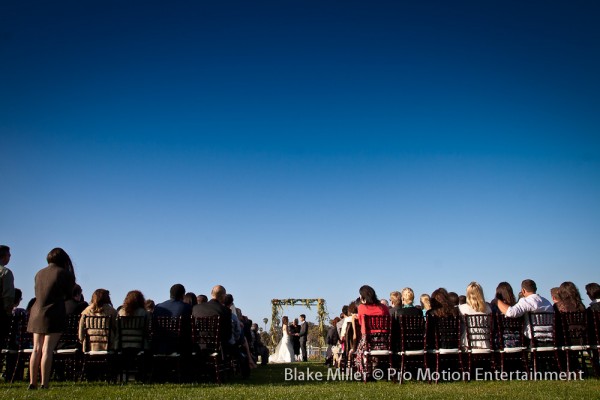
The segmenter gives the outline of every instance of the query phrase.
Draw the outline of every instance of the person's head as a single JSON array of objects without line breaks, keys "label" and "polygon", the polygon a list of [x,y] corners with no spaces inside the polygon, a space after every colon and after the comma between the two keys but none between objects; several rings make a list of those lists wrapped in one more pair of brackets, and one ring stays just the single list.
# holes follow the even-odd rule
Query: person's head
[{"label": "person's head", "polygon": [[92,293],[91,304],[89,304],[93,307],[93,311],[96,312],[100,311],[104,305],[112,305],[109,293],[109,291],[105,289],[97,289]]},{"label": "person's head", "polygon": [[298,325],[299,323],[299,321],[297,317],[296,319],[294,319],[293,323],[294,325]]},{"label": "person's head", "polygon": [[386,299],[382,299],[381,298],[380,303],[383,305],[387,307],[389,307],[389,303]]},{"label": "person's head", "polygon": [[29,314],[32,308],[36,301],[36,299],[35,297],[31,299],[30,300],[27,304],[26,308],[26,312]]},{"label": "person's head", "polygon": [[234,302],[234,297],[230,294],[226,294],[224,297],[223,305],[227,307],[231,307],[231,306]]},{"label": "person's head", "polygon": [[350,316],[354,314],[357,314],[358,310],[358,307],[356,301],[352,301],[348,306],[348,314],[346,315]]},{"label": "person's head", "polygon": [[256,332],[256,330],[257,332],[259,328],[257,323],[252,323],[251,328],[251,330]]},{"label": "person's head", "polygon": [[458,301],[459,305],[466,304],[467,300],[466,301],[466,296],[464,295],[459,295],[458,297]]},{"label": "person's head", "polygon": [[349,315],[348,314],[348,305],[344,305],[342,308],[342,314],[345,316]]},{"label": "person's head", "polygon": [[201,294],[197,296],[197,304],[199,304],[206,303],[208,300],[207,296],[202,294]]},{"label": "person's head", "polygon": [[193,292],[189,292],[184,295],[183,302],[193,306],[197,304],[197,298],[196,296]]},{"label": "person's head", "polygon": [[223,303],[226,294],[227,294],[226,290],[223,286],[219,285],[217,285],[212,288],[211,295],[212,298],[220,303]]},{"label": "person's head", "polygon": [[334,318],[334,319],[330,321],[330,323],[332,327],[336,327],[337,323],[341,320],[337,317]]},{"label": "person's head", "polygon": [[459,302],[459,297],[457,293],[455,292],[448,292],[448,297],[452,305],[457,306],[458,306]]},{"label": "person's head", "polygon": [[448,292],[443,288],[437,288],[432,294],[430,298],[431,309],[436,316],[446,316],[455,315],[455,307],[448,296]]},{"label": "person's head", "polygon": [[289,320],[288,316],[283,316],[282,319],[282,325],[284,326],[288,325],[289,321]]},{"label": "person's head", "polygon": [[151,313],[154,312],[155,304],[155,302],[151,299],[147,299],[144,304],[144,306],[145,310]]},{"label": "person's head", "polygon": [[405,305],[412,305],[414,301],[414,292],[411,288],[407,287],[406,287],[402,290],[401,294],[402,302]]},{"label": "person's head", "polygon": [[307,317],[303,314],[302,314],[298,317],[300,318],[300,322],[304,322],[306,318]]},{"label": "person's head", "polygon": [[467,303],[471,308],[477,312],[482,312],[483,314],[486,310],[486,305],[483,290],[480,284],[476,282],[471,282],[466,289],[466,299]]},{"label": "person's head", "polygon": [[13,307],[18,307],[20,303],[22,300],[22,293],[21,289],[15,288],[14,291],[14,302]]},{"label": "person's head", "polygon": [[585,287],[588,297],[592,300],[600,299],[600,285],[597,283],[588,283]]},{"label": "person's head", "polygon": [[401,293],[397,291],[394,291],[390,293],[390,300],[392,304],[393,307],[397,307],[401,305]]},{"label": "person's head", "polygon": [[569,281],[566,281],[561,284],[559,288],[558,295],[560,301],[565,302],[571,302],[572,305],[576,307],[583,304],[580,293],[578,289],[574,283]]},{"label": "person's head", "polygon": [[174,284],[170,289],[170,299],[178,301],[182,301],[184,297],[185,293],[185,287],[181,284]]},{"label": "person's head", "polygon": [[72,298],[76,301],[81,301],[82,291],[82,289],[80,285],[79,284],[75,284],[72,291]]},{"label": "person's head", "polygon": [[431,303],[429,294],[422,294],[420,297],[420,302],[422,309],[426,310],[426,311],[431,309]]},{"label": "person's head", "polygon": [[363,285],[359,290],[359,292],[361,303],[369,305],[373,305],[378,303],[379,301],[376,294],[374,289],[371,287],[367,285]]},{"label": "person's head", "polygon": [[554,287],[550,289],[551,298],[554,304],[560,301],[559,292],[559,287]]},{"label": "person's head", "polygon": [[133,290],[128,292],[124,300],[122,309],[123,309],[126,316],[132,316],[136,310],[140,308],[144,309],[146,301],[141,291],[137,290]]},{"label": "person's head", "polygon": [[0,245],[0,265],[6,266],[9,263],[11,255],[9,246],[4,245]]},{"label": "person's head", "polygon": [[61,268],[65,269],[74,275],[74,269],[73,264],[68,254],[61,248],[54,248],[49,252],[47,256],[47,260],[48,264],[52,264],[56,265]]},{"label": "person's head", "polygon": [[531,294],[533,294],[537,293],[537,287],[536,283],[532,280],[530,279],[526,279],[522,281],[521,286],[521,292],[525,297]]},{"label": "person's head", "polygon": [[501,282],[497,285],[495,298],[502,301],[510,306],[512,306],[516,304],[515,296],[511,285],[507,282]]}]

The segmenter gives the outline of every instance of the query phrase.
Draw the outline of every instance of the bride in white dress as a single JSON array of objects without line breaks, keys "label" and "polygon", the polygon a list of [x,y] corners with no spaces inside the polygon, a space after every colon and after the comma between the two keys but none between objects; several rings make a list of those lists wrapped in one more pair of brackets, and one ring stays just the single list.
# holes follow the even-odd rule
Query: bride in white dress
[{"label": "bride in white dress", "polygon": [[292,340],[290,336],[288,324],[289,321],[287,316],[282,317],[282,331],[283,335],[280,341],[276,347],[274,354],[269,356],[269,363],[288,363],[292,362],[294,353]]}]

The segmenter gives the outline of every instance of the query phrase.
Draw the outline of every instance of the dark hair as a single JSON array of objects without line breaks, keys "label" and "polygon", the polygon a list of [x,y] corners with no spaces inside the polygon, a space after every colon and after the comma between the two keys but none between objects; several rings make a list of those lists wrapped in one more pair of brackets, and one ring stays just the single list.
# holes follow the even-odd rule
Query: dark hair
[{"label": "dark hair", "polygon": [[208,300],[207,296],[202,294],[201,294],[197,296],[197,304],[206,303]]},{"label": "dark hair", "polygon": [[124,314],[127,316],[132,316],[137,308],[145,308],[145,300],[144,296],[141,291],[137,290],[133,290],[128,292],[124,300],[123,305]]},{"label": "dark hair", "polygon": [[14,304],[16,304],[22,300],[22,293],[21,289],[17,288],[15,288],[14,291]]},{"label": "dark hair", "polygon": [[360,297],[362,301],[366,304],[371,305],[379,303],[379,299],[378,299],[374,289],[371,287],[367,285],[363,285],[359,290]]},{"label": "dark hair", "polygon": [[533,280],[529,279],[524,279],[521,284],[521,288],[528,292],[535,293],[537,292],[537,286],[535,282]]},{"label": "dark hair", "polygon": [[559,310],[564,311],[584,311],[585,309],[578,289],[574,283],[569,281],[565,281],[560,285],[558,294],[560,299],[559,304]]},{"label": "dark hair", "polygon": [[224,298],[224,300],[223,305],[227,307],[231,306],[233,304],[234,300],[233,296],[230,294],[226,294]]},{"label": "dark hair", "polygon": [[305,319],[306,319],[306,316],[304,314],[300,314],[300,318]]},{"label": "dark hair", "polygon": [[185,294],[185,287],[181,284],[176,284],[171,287],[170,292],[170,298],[174,300],[182,300]]},{"label": "dark hair", "polygon": [[92,311],[96,313],[101,311],[102,307],[107,304],[112,305],[109,293],[109,291],[105,289],[96,289],[92,295],[91,301]]},{"label": "dark hair", "polygon": [[516,305],[516,301],[512,287],[508,282],[503,282],[499,283],[496,289],[496,296],[495,294],[496,299],[500,300],[506,303],[510,306]]},{"label": "dark hair", "polygon": [[459,296],[458,297],[458,301],[459,305],[466,304],[467,300],[465,295],[461,295]]},{"label": "dark hair", "polygon": [[283,316],[282,319],[282,325],[290,323],[289,322],[289,318],[287,316]]},{"label": "dark hair", "polygon": [[28,313],[29,313],[36,301],[36,297],[33,297],[28,303],[26,307],[27,314]]},{"label": "dark hair", "polygon": [[430,297],[431,311],[432,314],[439,317],[456,316],[457,314],[457,310],[455,306],[451,303],[448,293],[445,288],[439,288],[433,292]]},{"label": "dark hair", "polygon": [[153,312],[155,307],[155,302],[151,299],[147,299],[144,304],[144,309],[145,307],[146,311]]},{"label": "dark hair", "polygon": [[193,306],[197,304],[197,298],[194,292],[189,292],[184,295],[184,299],[183,300],[184,302]]},{"label": "dark hair", "polygon": [[345,304],[342,308],[342,314],[347,315],[348,315],[348,306],[346,305]]},{"label": "dark hair", "polygon": [[49,252],[47,256],[47,260],[48,264],[54,264],[68,271],[75,276],[73,264],[68,254],[61,248],[54,248]]},{"label": "dark hair", "polygon": [[588,283],[585,287],[587,295],[588,295],[591,300],[599,299],[600,297],[600,285],[597,283]]},{"label": "dark hair", "polygon": [[356,302],[356,301],[353,300],[348,306],[348,312],[346,315],[350,316],[352,314],[356,314],[358,310],[358,306]]},{"label": "dark hair", "polygon": [[6,255],[10,253],[10,248],[8,246],[4,245],[0,245],[0,258],[4,258]]},{"label": "dark hair", "polygon": [[448,297],[452,305],[453,304],[455,306],[459,305],[459,297],[457,293],[455,292],[449,292],[448,295]]}]

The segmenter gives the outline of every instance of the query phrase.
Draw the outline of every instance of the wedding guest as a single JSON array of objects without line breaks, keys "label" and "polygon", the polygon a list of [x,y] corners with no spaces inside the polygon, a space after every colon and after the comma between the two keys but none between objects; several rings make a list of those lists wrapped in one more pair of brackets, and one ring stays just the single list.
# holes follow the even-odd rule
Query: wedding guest
[{"label": "wedding guest", "polygon": [[442,317],[457,316],[458,312],[457,307],[456,308],[450,299],[447,291],[443,288],[439,288],[433,292],[430,298],[430,305],[431,307],[429,311],[427,311],[427,315],[430,315],[438,317]]},{"label": "wedding guest", "polygon": [[[476,282],[471,282],[466,289],[466,304],[460,305],[459,307],[459,311],[462,316],[474,314],[491,314],[492,312],[491,307],[485,302],[483,290],[480,284]],[[474,343],[476,347],[483,348],[490,348],[490,344],[489,341],[482,341]],[[467,338],[465,326],[463,324],[462,340],[463,346],[466,347],[467,343]]]},{"label": "wedding guest", "polygon": [[27,315],[27,311],[23,308],[19,308],[20,303],[22,300],[22,293],[21,289],[15,288],[15,294],[14,303],[12,311],[12,316],[15,317],[23,317]]},{"label": "wedding guest", "polygon": [[363,372],[364,365],[363,364],[363,354],[366,348],[365,335],[366,331],[365,318],[367,316],[388,316],[390,315],[388,307],[382,304],[378,299],[375,290],[371,287],[367,285],[363,285],[359,290],[360,300],[361,303],[358,307],[358,323],[359,321],[362,336],[357,348],[356,353],[355,364],[359,372]]},{"label": "wedding guest", "polygon": [[[524,279],[521,284],[521,297],[515,305],[511,306],[504,301],[499,299],[497,303],[499,310],[509,318],[517,318],[522,316],[528,312],[554,312],[552,305],[548,300],[537,294],[537,285],[532,279]],[[528,318],[525,318],[525,329],[524,333],[527,338],[531,338]]]},{"label": "wedding guest", "polygon": [[7,245],[0,245],[0,343],[4,343],[9,333],[11,321],[11,316],[14,303],[15,294],[14,281],[14,277],[12,271],[6,267],[9,264],[11,256],[10,249]]},{"label": "wedding guest", "polygon": [[192,307],[198,303],[196,295],[192,292],[189,292],[184,295],[184,297],[183,302],[188,304]]},{"label": "wedding guest", "polygon": [[389,308],[390,307],[388,301],[386,299],[382,299],[380,300],[381,304],[382,304],[387,307]]},{"label": "wedding guest", "polygon": [[339,337],[336,326],[339,321],[339,317],[337,317],[330,321],[331,326],[328,329],[326,339],[327,348],[326,352],[326,356],[325,365],[331,366],[336,365],[334,359],[337,354],[337,347],[339,343]]},{"label": "wedding guest", "polygon": [[459,306],[463,304],[466,304],[466,296],[464,295],[459,295],[458,300],[458,302]]},{"label": "wedding guest", "polygon": [[422,294],[420,297],[420,302],[422,310],[423,316],[425,316],[427,312],[431,309],[430,296],[427,294]]},{"label": "wedding guest", "polygon": [[[79,326],[78,338],[83,345],[83,351],[102,351],[113,350],[116,348],[117,324],[116,320],[117,316],[117,311],[113,308],[110,296],[109,291],[105,289],[98,289],[93,292],[90,305],[82,311]],[[110,342],[98,342],[92,343],[90,347],[85,338],[85,316],[104,316],[111,317],[110,324],[110,328],[111,332],[110,337]],[[94,330],[90,330],[90,334],[99,334]]]},{"label": "wedding guest", "polygon": [[341,337],[342,325],[343,327],[344,320],[348,315],[348,307],[349,306],[345,305],[342,307],[342,311],[339,318],[339,321],[336,326],[338,330],[338,336]]},{"label": "wedding guest", "polygon": [[398,291],[394,291],[390,293],[390,299],[392,307],[389,309],[390,315],[391,315],[394,320],[398,314],[399,316],[399,311],[402,310],[402,302],[401,293]]},{"label": "wedding guest", "polygon": [[[119,316],[130,317],[128,316],[137,317],[144,317],[144,327],[140,330],[130,330],[124,333],[131,335],[142,336],[144,337],[144,342],[143,346],[145,349],[149,348],[149,344],[147,340],[149,332],[149,328],[152,314],[145,309],[145,305],[146,301],[141,291],[137,290],[133,290],[128,292],[123,302],[123,305],[119,308],[118,313]],[[135,346],[133,343],[123,343],[121,347]]]},{"label": "wedding guest", "polygon": [[585,287],[587,295],[591,301],[589,308],[590,310],[595,311],[600,311],[600,285],[596,283],[588,283]]},{"label": "wedding guest", "polygon": [[562,283],[559,288],[558,294],[559,300],[556,304],[557,310],[561,312],[568,312],[585,311],[585,307],[583,303],[578,289],[573,282],[568,281]]},{"label": "wedding guest", "polygon": [[30,315],[31,311],[32,308],[35,303],[36,299],[34,296],[28,303],[26,307],[27,316],[28,315]]},{"label": "wedding guest", "polygon": [[185,287],[181,284],[174,284],[170,290],[170,299],[163,302],[155,306],[153,313],[153,317],[182,317],[182,320],[189,320],[192,308],[190,305],[183,302],[185,294]]},{"label": "wedding guest", "polygon": [[151,299],[147,299],[144,304],[144,306],[145,310],[151,314],[153,314],[155,307],[155,302]]},{"label": "wedding guest", "polygon": [[231,315],[231,310],[223,305],[224,300],[227,293],[225,288],[219,284],[213,287],[211,294],[211,300],[205,303],[198,304],[192,308],[192,313],[193,317],[219,316],[219,331],[221,338],[221,342],[224,349],[229,348],[229,340],[232,334]]},{"label": "wedding guest", "polygon": [[203,294],[201,294],[197,296],[197,303],[195,304],[199,304],[206,303],[208,300],[207,296]]},{"label": "wedding guest", "polygon": [[459,305],[459,297],[457,293],[455,292],[450,292],[448,293],[448,297],[450,300],[451,304],[452,304],[456,307],[460,306]]},{"label": "wedding guest", "polygon": [[65,301],[65,307],[67,315],[79,315],[88,307],[88,303],[83,300],[82,290],[81,285],[75,284],[72,295],[69,299]]},{"label": "wedding guest", "polygon": [[48,388],[54,350],[62,333],[65,328],[66,322],[65,300],[71,296],[75,280],[73,264],[68,254],[62,248],[54,248],[47,255],[48,266],[38,271],[35,277],[35,294],[36,300],[31,310],[28,326],[28,331],[33,333],[33,349],[30,359],[30,382],[29,389],[36,389],[39,375],[41,378],[41,388]]},{"label": "wedding guest", "polygon": [[559,287],[554,287],[550,289],[551,299],[554,305],[560,301],[559,296]]},{"label": "wedding guest", "polygon": [[516,304],[515,296],[511,285],[507,282],[503,282],[505,281],[499,283],[496,290],[495,298],[491,301],[490,305],[493,313],[495,314],[500,313],[497,303],[501,301],[510,306],[512,306]]}]

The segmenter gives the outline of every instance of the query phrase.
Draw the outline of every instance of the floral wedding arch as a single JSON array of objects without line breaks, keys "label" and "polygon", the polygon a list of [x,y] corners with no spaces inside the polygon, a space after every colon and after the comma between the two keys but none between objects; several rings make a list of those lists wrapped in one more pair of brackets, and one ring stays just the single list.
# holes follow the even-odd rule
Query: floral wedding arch
[{"label": "floral wedding arch", "polygon": [[319,345],[324,347],[325,343],[324,337],[325,335],[325,320],[328,314],[326,308],[324,299],[320,298],[316,299],[275,299],[271,300],[272,306],[272,315],[270,332],[271,334],[272,343],[277,343],[277,333],[280,326],[280,320],[279,315],[283,310],[283,306],[305,306],[310,310],[312,306],[317,306],[317,312],[319,331]]}]

